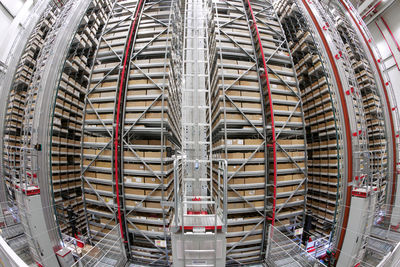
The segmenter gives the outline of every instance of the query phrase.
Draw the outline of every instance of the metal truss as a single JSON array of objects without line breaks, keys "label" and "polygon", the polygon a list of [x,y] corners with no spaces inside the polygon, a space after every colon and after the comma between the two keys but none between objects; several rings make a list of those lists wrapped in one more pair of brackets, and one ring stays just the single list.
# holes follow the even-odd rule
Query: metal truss
[{"label": "metal truss", "polygon": [[366,25],[353,6],[349,1],[343,0],[338,0],[338,5],[342,8],[343,12],[348,13],[359,36],[360,41],[363,45],[368,57],[371,66],[376,80],[379,93],[384,99],[383,103],[384,103],[385,112],[384,112],[386,123],[388,138],[388,161],[394,164],[388,164],[388,172],[389,173],[387,194],[386,201],[388,209],[386,212],[390,218],[395,199],[395,194],[398,178],[397,166],[399,161],[399,118],[400,118],[395,96],[393,90],[393,86],[387,73],[385,65],[380,54]]},{"label": "metal truss", "polygon": [[[341,181],[340,177],[344,176],[343,159],[340,155],[343,154],[343,140],[342,125],[340,113],[341,111],[338,107],[337,98],[333,84],[330,82],[332,78],[328,70],[329,66],[324,63],[321,47],[314,36],[315,34],[312,29],[308,26],[308,22],[296,1],[279,1],[276,6],[277,9],[285,28],[285,34],[290,42],[293,55],[296,65],[296,69],[302,92],[302,96],[306,114],[307,125],[309,129],[307,135],[308,151],[310,152],[308,168],[309,181],[312,185],[309,189],[307,205],[312,209],[317,209],[313,216],[317,220],[323,220],[322,227],[325,227],[326,222],[330,225],[329,230],[331,236],[339,211],[338,207],[342,196],[341,191]],[[325,153],[328,148],[328,160],[331,156],[337,163],[318,164],[313,161],[320,162],[321,154]],[[336,188],[332,202],[330,193],[321,190],[327,185],[334,185]],[[326,202],[325,214],[321,216],[319,204],[321,200]],[[318,127],[320,122],[326,123],[332,120],[334,123],[333,127]],[[323,94],[328,94],[328,107],[319,97]],[[332,174],[324,169],[324,167],[336,167],[337,171]],[[313,66],[321,62],[321,68],[315,72]],[[319,175],[329,176],[327,181],[321,181]],[[318,111],[314,107],[323,105],[320,111],[312,113],[310,110]],[[334,204],[334,210],[328,212],[328,208],[330,204]],[[317,232],[325,236],[324,228]],[[320,93],[315,93],[319,90],[322,90],[326,85],[326,88]],[[327,115],[330,111],[332,115]],[[330,144],[332,140],[335,144]],[[329,180],[333,178],[333,183]]]},{"label": "metal truss", "polygon": [[[172,195],[166,190],[172,182],[167,182],[166,175],[172,173],[167,164],[171,161],[165,157],[167,141],[179,145],[179,136],[177,115],[173,114],[170,122],[163,120],[167,115],[167,100],[179,105],[180,100],[175,87],[179,82],[179,66],[175,69],[176,73],[171,70],[171,64],[175,63],[170,54],[178,54],[180,41],[171,37],[172,32],[180,31],[179,22],[179,1],[138,1],[134,10],[123,6],[117,3],[110,18],[113,26],[106,27],[101,39],[104,45],[99,45],[110,52],[97,52],[98,64],[112,62],[108,68],[94,67],[92,73],[101,71],[105,74],[98,78],[91,77],[91,86],[86,95],[86,107],[83,133],[90,133],[94,138],[105,137],[101,142],[87,143],[84,148],[94,146],[101,151],[84,164],[82,159],[83,168],[82,175],[83,183],[88,185],[88,192],[97,196],[97,201],[86,199],[85,204],[88,213],[97,213],[98,217],[108,218],[109,221],[100,224],[88,221],[89,225],[99,226],[97,234],[106,229],[111,221],[120,223],[128,254],[137,262],[168,266],[170,247],[167,229],[169,218],[169,208],[151,209],[144,208],[146,203],[161,198],[160,205],[164,205]],[[133,186],[139,186],[130,182],[126,185],[123,177],[130,174],[154,177],[159,185],[143,184],[139,188],[147,188],[145,197],[131,195],[125,193]],[[160,235],[139,228],[140,224],[150,222],[135,215],[142,214],[153,210],[161,215],[161,222],[157,222],[163,229]],[[155,150],[155,146],[137,145],[135,140],[153,138],[160,141],[157,150],[161,152],[159,160],[143,157],[143,149]],[[108,35],[119,31],[118,27],[130,29],[125,40],[123,49],[115,49],[116,42]],[[112,170],[113,180],[117,183],[85,177],[85,173],[97,170],[108,173]],[[117,92],[117,97],[101,99],[93,95],[104,90]],[[92,186],[99,182],[113,187],[113,193],[100,192]],[[126,104],[133,100],[147,100],[148,105],[143,108],[132,108]],[[102,101],[114,101],[115,109],[99,109],[94,106]],[[150,91],[160,91],[157,95],[152,94],[137,97],[131,94],[140,88]],[[144,171],[136,171],[126,167],[133,160],[137,164],[142,164]],[[96,168],[96,163],[107,159],[113,165],[108,168]],[[111,214],[96,211],[92,208],[88,209],[87,204],[105,207]],[[105,112],[112,112],[116,127],[111,127],[111,121],[102,117]],[[157,122],[147,119],[154,112],[160,112],[162,119]],[[142,64],[143,60],[163,57],[160,63]],[[104,88],[103,84],[113,80],[118,88]],[[160,162],[160,170],[153,169],[152,164]],[[158,239],[165,240],[167,245],[160,247]],[[161,69],[160,72],[148,72],[149,68]],[[95,114],[95,120],[89,119],[87,114]],[[126,203],[132,202],[132,196],[136,200],[134,206]],[[170,103],[168,111],[176,113]],[[107,202],[108,196],[114,198],[114,202]],[[129,117],[131,113],[137,114],[134,120]],[[152,29],[151,37],[146,30]],[[139,84],[147,79],[146,85]],[[128,152],[134,157],[126,157]],[[128,14],[125,18],[121,12]],[[135,86],[136,79],[140,83]],[[88,155],[82,150],[84,157]],[[156,27],[156,33],[151,27]],[[127,22],[131,22],[127,28]],[[155,195],[160,191],[161,195]],[[93,127],[94,122],[97,126]]]},{"label": "metal truss", "polygon": [[[266,180],[264,184],[264,195],[268,196],[268,189],[274,192],[277,186],[276,176],[286,172],[278,169],[278,162],[290,162],[295,168],[290,170],[305,176],[296,186],[296,189],[289,193],[281,206],[275,203],[276,196],[264,197],[264,208],[254,206],[250,198],[242,196],[238,191],[241,187],[228,184],[228,188],[236,195],[236,199],[243,201],[248,207],[247,212],[256,214],[261,217],[250,230],[244,233],[243,237],[230,248],[228,243],[227,255],[228,263],[235,264],[241,264],[253,261],[263,261],[264,250],[260,245],[258,255],[248,254],[249,258],[239,259],[234,253],[241,246],[250,243],[246,238],[257,233],[261,233],[261,245],[265,246],[265,238],[266,234],[261,228],[265,229],[266,220],[270,220],[279,222],[288,216],[293,217],[290,213],[286,215],[280,214],[283,209],[294,206],[290,201],[295,195],[304,194],[304,187],[307,177],[305,167],[301,167],[299,162],[305,162],[305,145],[301,145],[304,156],[299,158],[292,157],[287,151],[293,151],[293,147],[279,144],[276,139],[300,138],[304,140],[305,136],[304,129],[304,121],[302,117],[300,97],[295,80],[287,82],[281,71],[277,71],[273,66],[287,61],[280,61],[280,54],[286,50],[286,40],[282,33],[274,11],[272,5],[265,2],[252,4],[256,7],[256,12],[252,12],[251,3],[239,1],[214,2],[215,29],[217,52],[217,58],[220,62],[217,69],[222,83],[222,93],[223,115],[224,121],[221,126],[214,126],[215,141],[222,137],[225,144],[221,153],[228,159],[229,150],[233,148],[227,145],[229,138],[239,134],[229,126],[233,123],[227,118],[228,112],[236,111],[249,126],[245,133],[251,133],[256,138],[261,139],[260,144],[252,147],[247,156],[236,170],[228,174],[228,183],[234,178],[245,177],[246,173],[245,169],[247,165],[259,159],[253,157],[259,152],[264,152],[265,170],[263,174]],[[287,112],[281,112],[274,110],[272,103],[283,104],[275,99],[265,100],[261,97],[261,105],[265,107],[269,104],[271,112],[262,108],[262,129],[250,116],[249,109],[241,107],[240,98],[231,96],[230,92],[239,88],[239,84],[248,80],[254,72],[258,86],[258,91],[261,96],[268,95],[268,72],[273,75],[273,84],[280,84],[288,91],[284,94],[296,97],[297,101],[289,104],[295,108]],[[257,24],[262,25],[263,32],[267,31],[277,37],[275,45],[268,54],[262,52],[263,45],[256,33]],[[236,76],[228,74],[232,63],[222,64],[229,57],[230,53],[235,53],[235,57],[249,62],[245,70]],[[229,28],[240,24],[240,20],[246,20],[245,25],[248,31],[252,33],[249,42],[253,49],[243,44],[243,40],[230,32]],[[269,116],[273,118],[275,113],[287,118],[282,122],[268,121]],[[222,41],[231,43],[234,48],[228,49],[222,45]],[[295,117],[300,117],[302,122],[297,125],[290,120]],[[234,16],[226,20],[224,15],[230,12],[235,11]],[[294,216],[303,215],[305,202],[295,203],[302,205],[302,211]],[[277,159],[276,155],[278,150],[284,158]],[[268,166],[269,162],[274,164],[272,171]],[[269,19],[276,21],[271,28]],[[288,128],[299,127],[295,132]],[[292,65],[292,60],[288,59],[287,65]],[[221,135],[215,130],[221,127]],[[268,206],[268,202],[273,202],[272,207]],[[301,225],[301,221],[292,225]],[[279,90],[274,90],[274,93],[279,93]],[[279,129],[275,131],[276,124]],[[214,107],[214,112],[218,111]]]}]

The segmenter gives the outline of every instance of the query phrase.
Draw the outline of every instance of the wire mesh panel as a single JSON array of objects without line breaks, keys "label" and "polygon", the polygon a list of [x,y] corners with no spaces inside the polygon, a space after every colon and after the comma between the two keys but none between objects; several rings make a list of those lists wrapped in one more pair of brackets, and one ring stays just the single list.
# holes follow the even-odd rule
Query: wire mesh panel
[{"label": "wire mesh panel", "polygon": [[123,266],[127,260],[125,254],[125,250],[123,249],[122,238],[121,239],[119,224],[117,224],[100,240],[95,244],[97,245],[90,248],[72,267],[78,267],[84,266],[88,267],[95,266]]},{"label": "wire mesh panel", "polygon": [[268,235],[269,241],[267,248],[266,261],[269,266],[274,266],[278,267],[282,266],[293,267],[297,266],[301,267],[310,266],[308,267],[326,266],[321,263],[317,259],[312,256],[305,250],[296,243],[291,240],[274,226],[270,226]]}]

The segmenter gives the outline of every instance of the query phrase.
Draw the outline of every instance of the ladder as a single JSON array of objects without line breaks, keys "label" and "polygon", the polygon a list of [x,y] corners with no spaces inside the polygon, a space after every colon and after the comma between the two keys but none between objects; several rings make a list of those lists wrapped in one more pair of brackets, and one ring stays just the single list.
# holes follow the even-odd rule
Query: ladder
[{"label": "ladder", "polygon": [[[174,255],[174,266],[201,266],[206,267],[221,266],[221,259],[225,264],[225,238],[222,232],[223,226],[220,209],[220,200],[213,184],[213,168],[212,147],[211,102],[210,81],[208,21],[210,14],[209,2],[201,0],[190,0],[185,2],[184,18],[185,26],[183,56],[183,77],[184,83],[182,87],[182,150],[179,164],[175,164],[175,224],[177,233],[173,238],[174,247],[176,251]],[[181,166],[179,173],[177,167]]]}]

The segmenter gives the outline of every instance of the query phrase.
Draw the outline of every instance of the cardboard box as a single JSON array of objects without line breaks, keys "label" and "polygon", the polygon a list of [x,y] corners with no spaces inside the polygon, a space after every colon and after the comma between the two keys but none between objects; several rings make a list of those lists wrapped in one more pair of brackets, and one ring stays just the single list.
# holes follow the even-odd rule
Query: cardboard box
[{"label": "cardboard box", "polygon": [[130,188],[125,187],[125,194],[141,195],[146,195],[145,192],[146,191],[142,189]]},{"label": "cardboard box", "polygon": [[161,209],[162,207],[161,208],[161,203],[159,202],[146,202],[145,204],[146,208],[154,208]]},{"label": "cardboard box", "polygon": [[260,183],[264,184],[265,183],[265,179],[267,178],[264,177],[249,177],[244,179],[246,185],[247,184],[255,184]]},{"label": "cardboard box", "polygon": [[245,196],[255,196],[264,195],[265,191],[264,189],[255,189],[251,190],[246,190],[245,192]]},{"label": "cardboard box", "polygon": [[260,139],[245,139],[244,141],[244,145],[260,145],[262,144],[264,140]]},{"label": "cardboard box", "polygon": [[239,209],[244,208],[244,204],[242,203],[228,203],[228,209]]},{"label": "cardboard box", "polygon": [[125,200],[125,205],[128,206],[137,207],[135,206],[144,207],[145,205],[145,203],[140,201],[129,200]]},{"label": "cardboard box", "polygon": [[96,178],[106,180],[112,180],[112,175],[108,173],[102,173],[98,172],[97,174],[96,172]]},{"label": "cardboard box", "polygon": [[248,231],[262,229],[263,227],[263,223],[261,223],[256,227],[255,227],[256,225],[255,224],[249,225],[245,225],[243,228],[244,231]]},{"label": "cardboard box", "polygon": [[243,226],[228,226],[228,232],[239,232],[243,231]]},{"label": "cardboard box", "polygon": [[97,184],[96,189],[97,190],[105,191],[109,192],[113,192],[113,190],[111,185],[107,185]]},{"label": "cardboard box", "polygon": [[257,165],[245,165],[245,169],[246,173],[248,171],[265,171],[265,165],[261,164],[263,165],[259,164],[255,164]]}]

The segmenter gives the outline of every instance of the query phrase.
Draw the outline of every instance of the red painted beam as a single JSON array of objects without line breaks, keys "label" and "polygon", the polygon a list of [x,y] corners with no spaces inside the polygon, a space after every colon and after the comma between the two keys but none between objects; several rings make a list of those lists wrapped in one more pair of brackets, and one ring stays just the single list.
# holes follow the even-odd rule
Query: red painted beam
[{"label": "red painted beam", "polygon": [[271,118],[272,137],[273,157],[273,168],[274,174],[273,181],[274,185],[273,202],[272,220],[271,224],[274,225],[275,220],[276,198],[277,174],[277,167],[276,146],[276,142],[275,125],[273,109],[272,101],[272,97],[269,80],[268,73],[267,65],[265,59],[265,55],[263,49],[261,38],[258,29],[256,19],[251,6],[250,0],[247,0],[247,2],[253,24],[252,26],[254,27],[259,45],[260,53],[262,56],[262,62],[264,70],[264,76],[260,78],[265,78],[267,86]]},{"label": "red painted beam", "polygon": [[[310,8],[306,0],[302,0],[302,1],[311,17],[314,23],[323,42],[324,47],[328,55],[334,73],[334,77],[337,83],[338,87],[339,96],[342,103],[346,103],[345,95],[343,87],[337,66],[335,60],[335,58],[331,50],[327,40],[315,16]],[[353,178],[353,161],[352,163],[353,157],[352,144],[351,129],[349,121],[349,116],[347,106],[344,104],[342,104],[345,128],[345,140],[347,147],[347,159],[348,163],[347,180],[348,183],[351,183]],[[352,186],[348,186],[346,190],[346,199],[343,222],[342,223],[342,228],[338,246],[338,251],[336,254],[338,259],[342,247],[347,226],[350,208],[351,195],[352,191]]]},{"label": "red painted beam", "polygon": [[373,51],[372,50],[370,43],[371,40],[366,37],[360,26],[363,21],[358,21],[347,5],[344,0],[339,0],[345,8],[349,14],[352,19],[358,30],[361,34],[364,40],[373,59],[376,68],[378,72],[387,104],[387,108],[389,113],[389,117],[392,136],[393,154],[393,175],[392,180],[393,178],[392,191],[391,200],[390,202],[393,206],[395,195],[396,186],[397,182],[396,171],[397,166],[396,165],[397,159],[396,150],[397,152],[396,143],[396,136],[395,132],[393,116],[392,111],[390,105],[389,96],[386,87],[386,82],[384,79],[377,60]]},{"label": "red painted beam", "polygon": [[381,29],[377,23],[376,21],[375,23],[376,25],[381,34],[385,41],[389,49],[392,56],[399,71],[400,71],[400,69],[394,54],[391,48],[389,43],[388,42]]},{"label": "red painted beam", "polygon": [[382,22],[383,22],[387,29],[390,33],[392,37],[392,38],[396,45],[398,50],[400,51],[400,47],[391,30],[386,22],[382,16],[381,18]]},{"label": "red painted beam", "polygon": [[122,221],[122,217],[121,212],[119,196],[118,168],[119,147],[118,132],[119,134],[119,120],[121,109],[120,111],[121,106],[122,94],[125,76],[127,60],[131,56],[127,54],[130,49],[131,45],[132,38],[134,33],[139,11],[144,0],[140,0],[136,9],[134,20],[132,23],[129,36],[128,41],[126,48],[122,71],[120,78],[119,92],[118,97],[118,103],[116,117],[116,126],[114,144],[114,161],[115,181],[117,200],[118,218],[120,229],[122,240],[124,240],[124,234],[121,221]]}]

